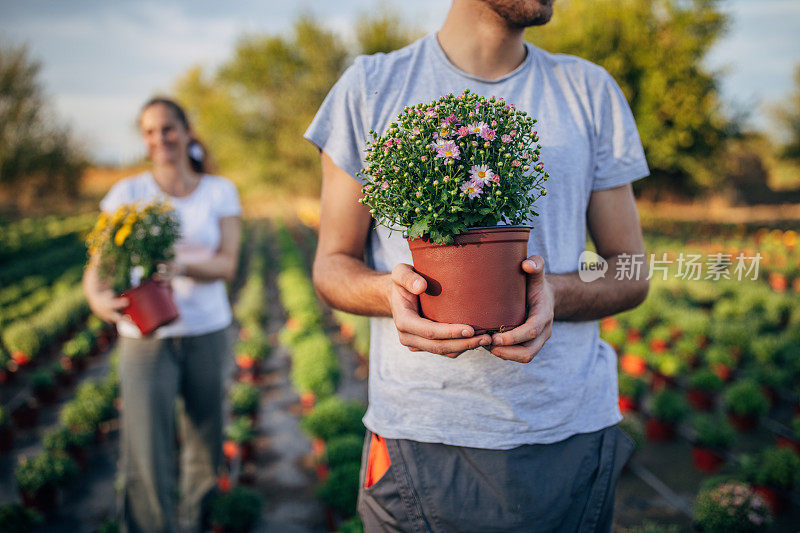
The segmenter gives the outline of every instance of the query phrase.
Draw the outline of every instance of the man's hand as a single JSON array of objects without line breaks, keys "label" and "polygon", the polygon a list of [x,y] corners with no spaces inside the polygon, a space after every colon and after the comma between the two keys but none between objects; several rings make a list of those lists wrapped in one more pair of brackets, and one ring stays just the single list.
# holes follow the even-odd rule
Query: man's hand
[{"label": "man's hand", "polygon": [[509,331],[495,334],[492,339],[492,345],[489,349],[491,353],[500,358],[523,363],[529,363],[541,349],[544,343],[551,337],[555,303],[553,287],[548,283],[544,271],[544,259],[538,255],[533,255],[522,262],[522,268],[527,274],[527,294],[528,318],[523,324]]},{"label": "man's hand", "polygon": [[414,271],[410,265],[400,263],[391,272],[391,282],[388,296],[392,314],[399,336],[400,342],[412,351],[424,351],[452,358],[456,357],[465,351],[490,344],[492,338],[488,335],[475,336],[473,327],[467,325],[440,323],[423,318],[419,313],[419,295],[426,290],[426,280]]}]

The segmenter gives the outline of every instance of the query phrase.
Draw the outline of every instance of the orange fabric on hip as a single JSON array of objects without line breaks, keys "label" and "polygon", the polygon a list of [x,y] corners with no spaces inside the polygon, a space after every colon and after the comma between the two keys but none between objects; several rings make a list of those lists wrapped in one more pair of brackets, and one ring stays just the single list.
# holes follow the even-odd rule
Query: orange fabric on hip
[{"label": "orange fabric on hip", "polygon": [[385,440],[378,435],[373,433],[370,443],[366,468],[365,479],[365,488],[369,488],[382,478],[389,468],[391,464],[391,462]]}]

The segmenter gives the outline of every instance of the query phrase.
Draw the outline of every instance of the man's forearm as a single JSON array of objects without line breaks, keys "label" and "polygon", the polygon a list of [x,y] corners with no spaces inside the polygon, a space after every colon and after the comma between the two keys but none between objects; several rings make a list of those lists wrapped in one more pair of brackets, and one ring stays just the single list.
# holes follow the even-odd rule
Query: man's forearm
[{"label": "man's forearm", "polygon": [[313,268],[313,281],[318,294],[322,300],[332,307],[355,314],[370,316],[392,316],[388,296],[392,282],[389,273],[380,273],[366,266],[365,262],[345,254],[338,253],[316,258]]},{"label": "man's forearm", "polygon": [[643,268],[640,279],[615,280],[613,274],[616,270],[617,256],[607,258],[608,266],[605,277],[589,282],[581,281],[577,273],[561,274],[548,274],[547,279],[553,288],[555,297],[554,320],[573,321],[595,320],[618,313],[637,306],[645,299],[648,291],[649,283],[646,279],[646,266]]}]

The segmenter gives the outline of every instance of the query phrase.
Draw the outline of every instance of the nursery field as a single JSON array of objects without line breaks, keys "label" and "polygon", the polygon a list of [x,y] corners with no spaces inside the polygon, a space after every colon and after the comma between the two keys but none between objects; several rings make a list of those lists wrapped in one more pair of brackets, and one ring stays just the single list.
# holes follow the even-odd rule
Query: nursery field
[{"label": "nursery field", "polygon": [[[648,299],[640,308],[600,321],[601,334],[620,354],[620,402],[625,428],[638,447],[619,484],[614,530],[690,531],[702,524],[704,531],[795,531],[800,519],[800,283],[800,249],[795,228],[668,222],[645,223],[648,252],[657,265]],[[331,311],[318,303],[308,271],[316,240],[314,209],[302,208],[296,222],[259,219],[246,222],[239,274],[229,288],[236,321],[230,332],[235,355],[225,368],[226,400],[225,460],[210,521],[224,531],[358,531],[361,525],[353,518],[363,433],[369,334],[367,320]],[[115,531],[119,409],[113,330],[90,316],[79,285],[85,254],[81,239],[92,223],[92,216],[34,218],[0,224],[0,531]],[[752,257],[761,254],[754,274]],[[740,253],[744,269],[736,270]]]}]

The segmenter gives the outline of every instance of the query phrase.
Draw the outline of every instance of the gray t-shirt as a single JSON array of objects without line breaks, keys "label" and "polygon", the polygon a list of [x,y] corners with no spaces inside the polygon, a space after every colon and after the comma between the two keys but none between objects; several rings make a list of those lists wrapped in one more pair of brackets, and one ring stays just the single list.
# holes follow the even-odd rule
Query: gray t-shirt
[{"label": "gray t-shirt", "polygon": [[[448,60],[433,33],[398,51],[357,57],[330,92],[304,136],[331,157],[338,166],[353,177],[364,167],[364,150],[370,129],[382,134],[405,106],[430,102],[447,93],[459,94],[466,88],[481,95],[501,97],[537,118],[544,167],[549,171],[548,194],[537,203],[527,251],[544,256],[547,273],[574,273],[586,242],[586,214],[591,192],[623,185],[650,174],[629,105],[612,77],[603,68],[573,56],[550,54],[528,43],[526,59],[516,70],[497,80],[488,81],[461,71]],[[598,321],[555,321],[551,338],[529,365],[498,359],[481,347],[453,359],[423,352],[412,352],[400,344],[392,318],[371,318],[369,406],[363,423],[372,431],[385,437],[491,449],[508,449],[524,444],[557,442],[576,434],[598,430],[618,422],[616,356],[611,346],[599,338]],[[389,272],[397,263],[412,263],[409,247],[401,234],[378,227],[371,230],[367,245],[367,262],[378,271]]]}]

